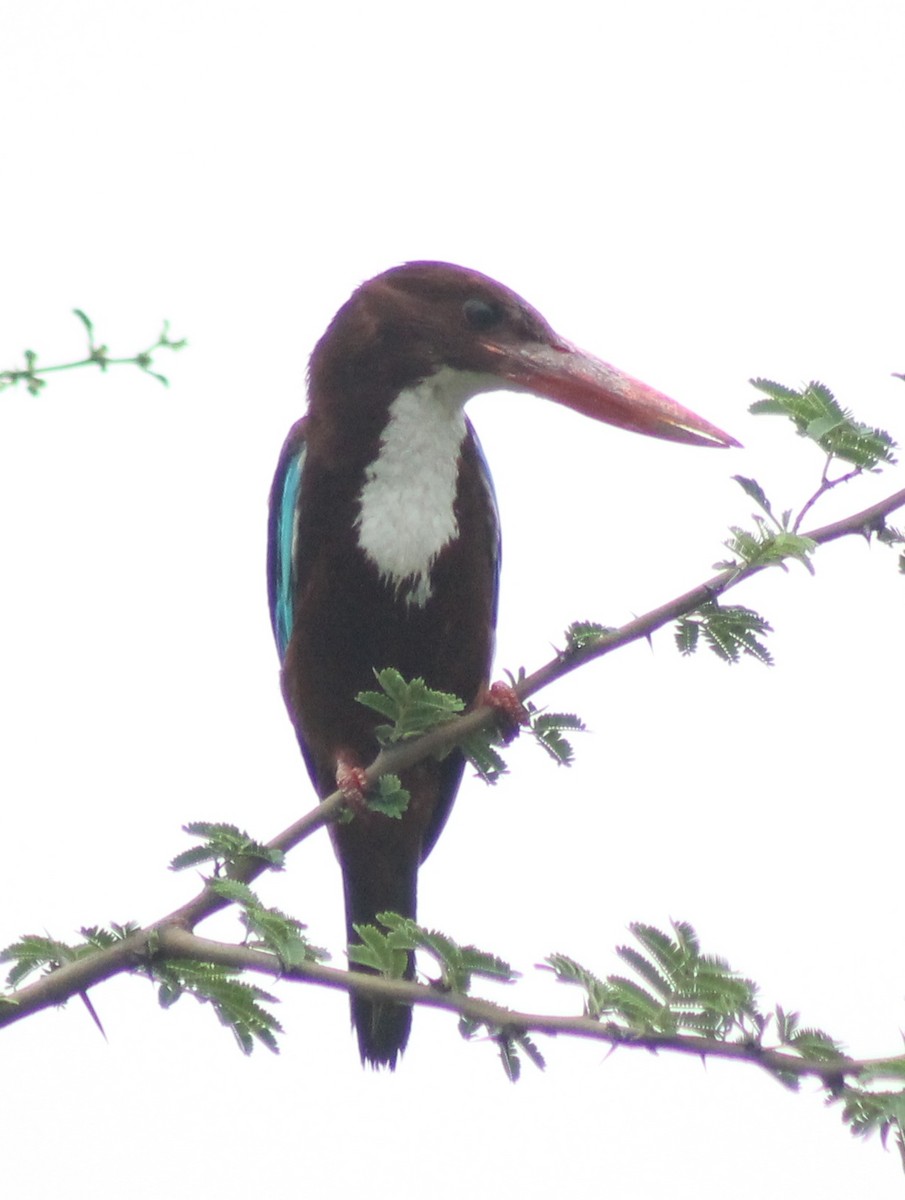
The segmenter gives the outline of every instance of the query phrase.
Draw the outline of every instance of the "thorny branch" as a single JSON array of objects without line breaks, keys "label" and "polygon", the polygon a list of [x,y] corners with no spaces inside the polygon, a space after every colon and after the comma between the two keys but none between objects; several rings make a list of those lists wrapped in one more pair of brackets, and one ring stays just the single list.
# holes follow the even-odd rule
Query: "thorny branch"
[{"label": "thorny branch", "polygon": [[[154,943],[156,951],[180,956],[209,957],[210,961],[286,975],[330,986],[450,1009],[475,1018],[548,1033],[566,1033],[622,1043],[627,1036],[588,1018],[559,1018],[513,1012],[479,999],[438,992],[415,984],[388,981],[310,963],[282,972],[274,956],[239,946],[229,946],[193,936],[191,930],[204,919],[229,905],[207,885],[190,901],[109,948],[67,964],[0,1000],[0,1026],[12,1023],[49,1006],[56,1005],[117,974],[135,969]],[[633,641],[646,638],[662,626],[695,609],[766,568],[757,566],[727,568],[703,583],[586,646],[560,654],[518,683],[516,691],[523,700],[579,667]],[[384,773],[398,772],[429,756],[441,753],[495,719],[494,709],[483,705],[415,739],[381,751],[365,773],[370,785]],[[668,1048],[685,1052],[743,1058],[800,1074],[828,1074],[826,1068],[771,1051],[684,1036],[679,1039],[659,1036],[631,1041],[649,1048]],[[826,544],[846,536],[876,532],[889,514],[905,505],[905,488],[859,512],[805,534],[817,544]],[[346,800],[338,790],[269,842],[267,847],[288,852],[326,823],[336,819]],[[265,861],[248,859],[230,872],[230,876],[248,884],[267,869]],[[846,1059],[832,1064],[835,1075],[854,1073],[878,1064]]]}]

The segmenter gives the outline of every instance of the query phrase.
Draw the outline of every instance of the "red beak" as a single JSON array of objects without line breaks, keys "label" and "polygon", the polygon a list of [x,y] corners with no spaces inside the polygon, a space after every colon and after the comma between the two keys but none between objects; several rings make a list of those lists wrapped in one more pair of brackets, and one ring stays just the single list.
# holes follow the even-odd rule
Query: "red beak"
[{"label": "red beak", "polygon": [[526,343],[516,347],[484,342],[485,349],[500,357],[496,370],[500,377],[526,390],[560,403],[594,419],[631,431],[672,441],[721,448],[741,446],[738,441],[715,426],[656,390],[563,340],[554,344]]}]

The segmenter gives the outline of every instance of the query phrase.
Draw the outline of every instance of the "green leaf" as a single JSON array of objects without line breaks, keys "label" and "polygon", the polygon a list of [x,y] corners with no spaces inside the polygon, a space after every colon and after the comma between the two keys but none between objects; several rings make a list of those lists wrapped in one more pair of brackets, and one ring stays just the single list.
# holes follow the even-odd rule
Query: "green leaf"
[{"label": "green leaf", "polygon": [[611,1010],[613,1005],[613,988],[588,969],[569,956],[557,953],[549,956],[545,961],[556,976],[559,982],[574,984],[582,988],[586,995],[584,1011],[585,1015],[596,1019]]},{"label": "green leaf", "polygon": [[636,972],[659,998],[661,1003],[668,1002],[674,993],[669,977],[663,975],[654,963],[633,947],[627,946],[619,946],[616,951],[619,957]]},{"label": "green leaf", "polygon": [[598,643],[608,635],[616,632],[615,627],[609,627],[598,623],[587,621],[576,621],[569,625],[565,632],[566,642],[566,653],[573,652]]},{"label": "green leaf", "polygon": [[871,1091],[854,1087],[841,1088],[834,1098],[843,1104],[843,1119],[855,1136],[866,1137],[878,1131],[885,1146],[889,1132],[894,1132],[901,1152],[903,1148],[903,1130],[905,1126],[905,1091]]},{"label": "green leaf", "polygon": [[[773,530],[760,518],[755,517],[758,531],[752,532],[737,526],[729,527],[733,536],[724,543],[743,565],[747,567],[754,566],[762,567],[776,565],[786,569],[785,563],[788,558],[798,559],[812,575],[813,568],[809,557],[817,546],[813,540],[786,529]],[[733,560],[714,563],[717,570],[739,568],[739,561]]]},{"label": "green leaf", "polygon": [[772,517],[772,508],[763,490],[757,481],[751,478],[738,475],[731,477],[739,484],[750,498],[754,499],[758,506],[762,508],[765,513]]},{"label": "green leaf", "polygon": [[614,1012],[621,1016],[632,1030],[640,1032],[653,1031],[668,1033],[675,1033],[676,1023],[667,1006],[659,1002],[649,992],[634,981],[624,977],[613,974],[607,977],[607,982],[612,990],[612,1007]]},{"label": "green leaf", "polygon": [[410,800],[410,792],[402,786],[400,779],[396,774],[386,774],[379,777],[375,790],[366,797],[367,808],[394,819],[400,819],[407,810]]},{"label": "green leaf", "polygon": [[271,848],[256,840],[233,824],[197,821],[183,825],[183,831],[193,836],[205,839],[203,846],[194,847],[177,855],[170,863],[170,870],[182,870],[206,861],[214,861],[216,874],[228,867],[234,867],[243,859],[256,859],[267,863],[271,870],[279,870],[283,868],[285,856],[281,850]]},{"label": "green leaf", "polygon": [[51,971],[77,957],[76,948],[46,936],[34,935],[25,935],[18,941],[5,948],[0,954],[0,962],[11,962],[15,964],[7,975],[7,982],[10,987],[15,987],[29,975],[39,970]]},{"label": "green leaf", "polygon": [[[407,950],[398,946],[398,942],[393,933],[385,934],[374,925],[366,924],[354,924],[353,929],[361,940],[359,944],[351,943],[348,948],[349,962],[370,968],[387,979],[403,979],[410,959]],[[382,919],[388,914],[381,914],[378,919]]]},{"label": "green leaf", "polygon": [[508,771],[508,766],[496,747],[503,746],[503,739],[497,729],[489,728],[476,731],[463,738],[460,744],[462,750],[468,760],[485,783],[493,785]]},{"label": "green leaf", "polygon": [[420,926],[413,920],[391,912],[378,913],[377,918],[389,931],[387,938],[393,949],[409,951],[424,950],[434,958],[441,970],[439,984],[442,989],[467,994],[470,990],[473,976],[477,975],[501,982],[513,982],[516,976],[509,963],[494,955],[480,950],[472,945],[460,945],[446,934]]},{"label": "green leaf", "polygon": [[174,856],[170,863],[170,870],[177,871],[187,869],[205,862],[215,860],[217,856],[210,846],[205,845],[193,847]]},{"label": "green leaf", "polygon": [[314,946],[301,933],[307,927],[294,917],[289,916],[277,908],[264,906],[257,894],[247,885],[239,881],[230,879],[217,879],[210,882],[211,890],[225,900],[239,905],[242,910],[242,920],[249,934],[267,949],[276,954],[284,966],[291,967],[306,961],[322,961],[330,957],[323,948]]},{"label": "green leaf", "polygon": [[99,927],[83,927],[79,931],[86,940],[87,945],[99,950],[105,950],[137,933],[141,928],[137,923],[129,922],[122,924],[112,922],[109,930]]},{"label": "green leaf", "polygon": [[504,1030],[493,1035],[499,1051],[502,1066],[510,1082],[517,1083],[521,1075],[521,1062],[519,1050],[523,1050],[536,1067],[544,1070],[545,1060],[533,1041],[526,1032],[509,1030]]},{"label": "green leaf", "polygon": [[797,1012],[786,1012],[781,1005],[777,1005],[775,1011],[775,1017],[778,1037],[781,1044],[788,1044],[795,1035],[799,1023],[800,1017]]},{"label": "green leaf", "polygon": [[684,1031],[725,1039],[734,1028],[747,1041],[761,1032],[765,1023],[756,1009],[756,985],[740,977],[722,959],[702,955],[694,929],[687,923],[675,922],[671,936],[647,924],[635,923],[629,926],[638,946],[622,946],[616,949],[620,958],[640,980],[612,974],[604,981],[573,959],[557,954],[546,960],[561,981],[579,985],[586,992],[586,1015],[599,1019],[604,1015],[619,1019],[627,1031],[673,1033]]},{"label": "green leaf", "polygon": [[87,333],[89,341],[92,345],[94,340],[94,327],[92,322],[83,310],[74,307],[73,312],[83,325]]},{"label": "green leaf", "polygon": [[798,1031],[788,1040],[788,1045],[803,1057],[812,1061],[823,1062],[834,1062],[844,1058],[844,1053],[839,1043],[824,1031],[816,1028],[806,1028]]},{"label": "green leaf", "polygon": [[472,1039],[484,1029],[489,1038],[497,1047],[501,1063],[508,1079],[515,1084],[521,1076],[521,1060],[519,1050],[523,1051],[528,1059],[539,1069],[543,1070],[546,1064],[543,1056],[527,1032],[509,1028],[503,1029],[497,1026],[462,1017],[459,1022],[460,1033],[467,1039]]},{"label": "green leaf", "polygon": [[429,688],[420,677],[407,682],[393,667],[374,672],[382,692],[366,691],[360,692],[355,699],[388,719],[392,724],[379,726],[375,732],[381,745],[388,745],[418,736],[446,722],[465,708],[464,701],[454,695]]},{"label": "green leaf", "polygon": [[562,735],[561,731],[586,732],[586,726],[576,714],[538,712],[529,704],[529,727],[536,741],[559,765],[570,766],[574,760],[574,752],[570,743]]},{"label": "green leaf", "polygon": [[[780,412],[785,410],[780,406],[785,402],[795,401],[799,396],[799,392],[777,382],[768,380],[764,378],[754,378],[749,381],[754,387],[769,396],[778,404],[775,411]],[[764,404],[768,402],[761,401],[755,403]]]},{"label": "green leaf", "polygon": [[855,419],[849,411],[841,407],[830,389],[820,382],[813,381],[799,391],[762,379],[752,379],[751,384],[770,398],[754,402],[749,409],[754,414],[783,414],[793,422],[799,434],[815,442],[830,457],[851,463],[859,470],[872,470],[882,463],[891,464],[896,461],[893,452],[897,445],[887,432],[867,425]]},{"label": "green leaf", "polygon": [[773,630],[764,618],[752,610],[742,606],[722,606],[711,600],[678,620],[675,635],[677,646],[682,654],[691,654],[697,649],[699,634],[703,635],[706,644],[719,658],[728,663],[737,663],[743,654],[753,657],[765,665],[773,665],[772,655],[758,636]]},{"label": "green leaf", "polygon": [[323,948],[312,945],[302,933],[306,927],[303,923],[273,907],[252,907],[243,912],[243,922],[251,935],[259,939],[264,946],[275,953],[285,967],[298,966],[305,962],[318,962],[328,960],[331,955]]},{"label": "green leaf", "polygon": [[275,1034],[283,1031],[280,1023],[263,1005],[277,1002],[275,997],[255,986],[236,979],[236,973],[216,965],[200,961],[180,959],[155,962],[152,968],[154,976],[159,982],[159,1000],[162,1007],[169,1008],[184,995],[191,995],[200,1003],[210,1003],[222,1024],[231,1030],[240,1048],[246,1054],[252,1053],[256,1040],[273,1052],[279,1052]]},{"label": "green leaf", "polygon": [[674,634],[677,647],[681,655],[688,656],[696,652],[698,646],[700,626],[700,622],[694,618],[694,614],[685,614],[677,622]]},{"label": "green leaf", "polygon": [[225,878],[210,881],[210,890],[225,900],[245,906],[260,906],[261,902],[255,892],[246,884],[240,881]]},{"label": "green leaf", "polygon": [[395,721],[399,706],[393,698],[386,693],[371,691],[360,691],[356,697],[357,701],[391,720]]},{"label": "green leaf", "polygon": [[0,952],[0,962],[10,962],[14,964],[7,976],[8,985],[14,988],[28,976],[37,971],[51,972],[66,964],[89,956],[106,949],[136,933],[139,927],[133,923],[119,924],[113,923],[110,930],[99,927],[85,927],[79,931],[85,940],[80,944],[71,945],[46,936],[27,935]]}]

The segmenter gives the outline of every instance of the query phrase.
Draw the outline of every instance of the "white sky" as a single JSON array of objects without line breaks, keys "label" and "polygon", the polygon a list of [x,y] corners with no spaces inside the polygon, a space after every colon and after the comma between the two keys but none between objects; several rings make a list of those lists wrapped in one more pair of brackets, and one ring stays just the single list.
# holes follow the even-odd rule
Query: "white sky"
[{"label": "white sky", "polygon": [[[6,851],[0,891],[0,945],[27,931],[73,937],[80,924],[153,919],[194,893],[195,881],[166,872],[186,819],[231,819],[268,838],[313,803],[279,694],[262,581],[266,493],[283,434],[303,408],[305,357],[336,308],[362,279],[405,259],[435,257],[475,266],[522,292],[560,331],[731,430],[748,448],[730,455],[635,440],[523,396],[490,396],[471,405],[500,493],[506,547],[498,667],[538,666],[572,618],[620,622],[706,577],[728,526],[752,508],[728,476],[755,474],[781,509],[804,501],[820,476],[819,454],[748,411],[750,375],[824,380],[863,417],[905,435],[902,324],[903,8],[898,2],[429,4],[12,0],[0,12],[3,212],[0,368],[34,347],[48,363],[81,353],[78,304],[117,354],[152,342],[163,316],[192,346],[160,363],[171,390],[129,371],[56,377],[39,400],[8,390],[0,400],[0,560],[3,564],[0,689]],[[821,553],[817,575],[774,572],[734,595],[773,621],[776,668],[678,659],[668,634],[619,654],[550,691],[548,704],[578,709],[592,728],[572,773],[559,772],[528,745],[515,748],[513,776],[492,793],[470,781],[420,884],[423,921],[508,956],[528,977],[508,1002],[566,1012],[580,1000],[531,968],[555,948],[609,973],[629,920],[691,920],[707,947],[764,984],[764,1002],[798,1009],[862,1056],[896,1052],[905,1016],[901,920],[899,709],[903,585],[890,552],[852,542]],[[489,1046],[461,1044],[451,1019],[419,1010],[406,1060],[393,1078],[360,1071],[342,996],[282,986],[283,1053],[243,1059],[209,1013],[186,1001],[164,1015],[149,986],[129,978],[93,992],[110,1040],[105,1046],[77,1002],[3,1033],[3,1194],[49,1197],[90,1177],[93,1196],[362,1194],[418,1188],[438,1197],[593,1193],[646,1197],[899,1196],[898,1156],[854,1142],[810,1087],[798,1097],[744,1068],[545,1042],[549,1071],[509,1086]],[[341,883],[325,837],[307,843],[261,891],[308,922],[315,939],[341,950]],[[893,471],[821,506],[819,524],[903,486]]]}]

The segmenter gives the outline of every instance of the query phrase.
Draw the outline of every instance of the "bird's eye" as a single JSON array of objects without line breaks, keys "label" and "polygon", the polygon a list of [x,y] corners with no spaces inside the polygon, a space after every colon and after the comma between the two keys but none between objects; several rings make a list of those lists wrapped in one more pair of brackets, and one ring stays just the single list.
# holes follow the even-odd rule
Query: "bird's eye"
[{"label": "bird's eye", "polygon": [[467,325],[472,329],[480,331],[488,330],[501,322],[504,316],[504,309],[497,303],[477,298],[472,298],[465,301],[463,305],[463,312]]}]

